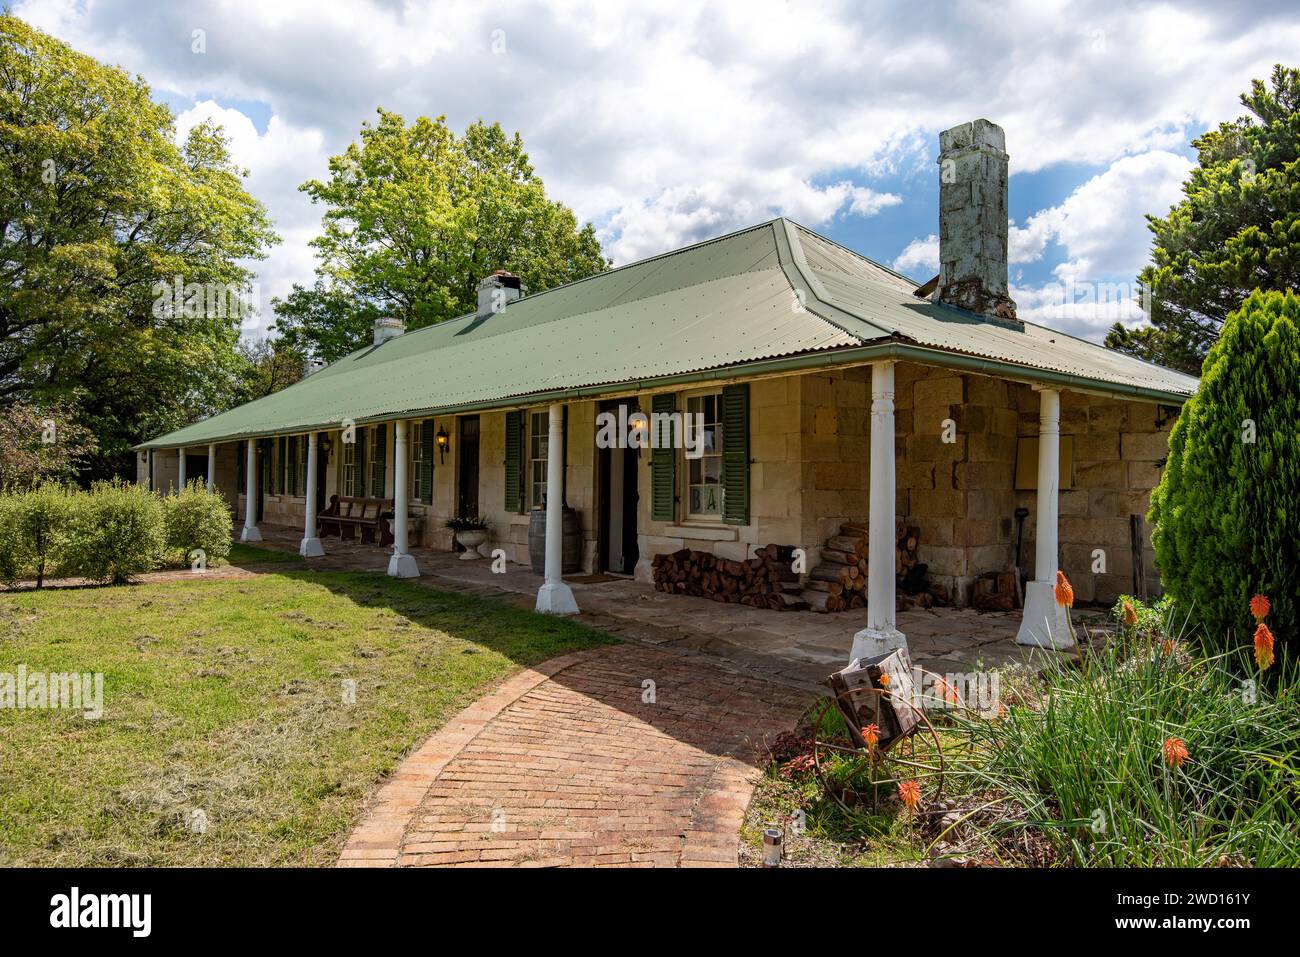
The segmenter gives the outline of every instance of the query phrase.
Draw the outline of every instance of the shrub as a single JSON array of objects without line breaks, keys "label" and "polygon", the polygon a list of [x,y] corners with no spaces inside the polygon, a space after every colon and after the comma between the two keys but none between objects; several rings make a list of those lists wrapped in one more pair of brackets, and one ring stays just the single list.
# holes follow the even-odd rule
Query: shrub
[{"label": "shrub", "polygon": [[231,546],[232,521],[229,507],[219,492],[209,492],[202,481],[189,482],[177,495],[164,498],[165,546],[169,559],[178,557],[183,562],[193,562],[196,550],[201,551],[206,562],[211,563],[227,559]]},{"label": "shrub", "polygon": [[114,480],[94,484],[88,494],[76,496],[64,545],[66,573],[83,577],[96,582],[125,583],[134,576],[152,569],[160,563],[164,549],[163,502],[159,497],[141,486]]},{"label": "shrub", "polygon": [[0,496],[0,582],[11,585],[20,580],[34,579],[39,589],[47,576],[61,571],[66,562],[65,547],[67,522],[74,508],[75,494],[62,485],[50,483],[29,491]]},{"label": "shrub", "polygon": [[1198,392],[1186,403],[1170,436],[1170,454],[1160,484],[1152,493],[1151,519],[1156,557],[1166,589],[1203,626],[1208,641],[1241,644],[1253,625],[1245,609],[1252,594],[1265,593],[1275,602],[1270,625],[1285,649],[1300,624],[1297,602],[1300,591],[1300,397],[1300,298],[1293,292],[1254,292],[1225,323],[1219,340],[1208,354]]}]

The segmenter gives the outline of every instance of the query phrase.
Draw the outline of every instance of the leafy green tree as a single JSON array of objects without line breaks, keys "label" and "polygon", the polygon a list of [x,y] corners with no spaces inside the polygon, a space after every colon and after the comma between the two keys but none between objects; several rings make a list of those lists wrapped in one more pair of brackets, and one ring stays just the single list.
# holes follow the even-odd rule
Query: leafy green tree
[{"label": "leafy green tree", "polygon": [[303,353],[282,338],[265,337],[260,339],[240,342],[239,351],[245,362],[245,370],[235,398],[239,404],[270,395],[301,380],[304,372],[305,358]]},{"label": "leafy green tree", "polygon": [[32,488],[46,482],[69,482],[81,471],[82,464],[96,449],[95,439],[86,428],[73,421],[67,409],[56,404],[40,408],[25,402],[9,403],[0,418],[0,494],[6,491]]},{"label": "leafy green tree", "polygon": [[1276,65],[1267,86],[1257,78],[1241,101],[1251,114],[1223,124],[1192,142],[1200,161],[1183,188],[1185,198],[1164,217],[1148,216],[1149,227],[1155,236],[1152,261],[1139,275],[1139,283],[1150,293],[1152,325],[1131,331],[1116,323],[1105,340],[1110,347],[1196,375],[1224,321],[1254,289],[1279,290],[1300,288],[1300,70]]},{"label": "leafy green tree", "polygon": [[462,315],[476,308],[477,283],[497,268],[510,269],[533,293],[591,275],[609,267],[590,223],[580,227],[570,209],[548,198],[517,133],[509,137],[498,124],[472,123],[460,138],[439,118],[421,117],[408,126],[399,114],[379,109],[377,123],[363,125],[358,141],[330,160],[330,178],[305,182],[300,188],[325,208],[322,234],[313,241],[319,259],[317,284],[311,289],[296,287],[288,299],[276,302],[279,331],[318,358],[330,360],[366,344],[375,315],[395,315],[413,329]]},{"label": "leafy green tree", "polygon": [[275,300],[274,308],[278,316],[276,327],[284,347],[305,356],[309,355],[326,363],[331,363],[346,356],[370,341],[374,322],[382,313],[373,303],[358,299],[340,286],[332,286],[318,278],[311,290],[295,283],[287,298]]},{"label": "leafy green tree", "polygon": [[1300,379],[1300,297],[1291,292],[1253,292],[1238,311],[1229,315],[1216,344],[1209,350],[1198,392],[1186,403],[1172,431],[1167,466],[1150,502],[1156,558],[1166,588],[1183,607],[1204,624],[1212,642],[1232,634],[1238,644],[1250,637],[1249,599],[1258,592],[1270,598],[1274,609],[1267,622],[1281,643],[1293,646],[1300,619]]},{"label": "leafy green tree", "polygon": [[0,15],[0,360],[0,411],[16,402],[63,403],[99,440],[82,478],[124,472],[130,468],[130,445],[148,435],[180,426],[226,405],[243,369],[236,348],[244,300],[253,280],[245,262],[262,257],[275,238],[264,207],[247,193],[220,129],[202,123],[178,147],[171,110],[152,100],[146,82],[99,63],[10,15]]}]

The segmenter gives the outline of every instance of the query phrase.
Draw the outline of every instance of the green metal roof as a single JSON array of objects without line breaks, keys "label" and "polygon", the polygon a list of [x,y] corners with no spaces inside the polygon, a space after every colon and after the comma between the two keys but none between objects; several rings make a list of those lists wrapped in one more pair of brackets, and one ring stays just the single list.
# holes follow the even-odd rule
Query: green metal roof
[{"label": "green metal roof", "polygon": [[335,427],[344,419],[360,423],[413,416],[516,406],[532,402],[624,391],[680,381],[734,377],[786,369],[795,371],[890,356],[1058,385],[1175,403],[1193,392],[1197,380],[1040,326],[999,324],[916,296],[914,282],[787,220],[779,219],[511,302],[504,311],[482,319],[472,315],[413,331],[358,351],[282,391],[141,444],[140,448],[168,448]]}]

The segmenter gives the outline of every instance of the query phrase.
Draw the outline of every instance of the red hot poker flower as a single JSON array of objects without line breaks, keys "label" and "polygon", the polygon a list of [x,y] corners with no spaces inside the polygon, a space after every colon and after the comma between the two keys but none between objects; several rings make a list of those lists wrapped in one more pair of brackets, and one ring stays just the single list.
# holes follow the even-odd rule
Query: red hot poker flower
[{"label": "red hot poker flower", "polygon": [[1165,761],[1171,768],[1180,768],[1190,755],[1185,743],[1180,738],[1169,738],[1164,742],[1163,751]]},{"label": "red hot poker flower", "polygon": [[1250,599],[1249,605],[1251,613],[1257,622],[1261,622],[1270,612],[1271,606],[1268,598],[1261,594],[1257,594]]},{"label": "red hot poker flower", "polygon": [[1073,606],[1074,594],[1071,586],[1063,571],[1058,570],[1056,573],[1056,582],[1054,590],[1055,600],[1058,606],[1069,608]]},{"label": "red hot poker flower", "polygon": [[1274,662],[1274,637],[1267,625],[1260,621],[1254,634],[1254,647],[1256,661],[1261,670],[1268,670]]}]

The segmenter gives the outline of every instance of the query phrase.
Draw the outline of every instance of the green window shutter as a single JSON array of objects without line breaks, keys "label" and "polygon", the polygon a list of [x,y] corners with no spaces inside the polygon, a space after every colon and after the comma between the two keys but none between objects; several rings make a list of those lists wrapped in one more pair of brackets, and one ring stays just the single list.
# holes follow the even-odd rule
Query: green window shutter
[{"label": "green window shutter", "polygon": [[429,419],[421,422],[421,453],[423,458],[420,464],[420,476],[419,476],[421,499],[425,504],[432,504],[433,496],[432,492],[433,486],[434,451],[436,443],[435,428],[435,420]]},{"label": "green window shutter", "polygon": [[523,446],[523,411],[515,410],[506,413],[504,505],[504,510],[509,513],[522,513],[521,491]]},{"label": "green window shutter", "polygon": [[387,424],[375,425],[375,459],[373,473],[373,481],[371,491],[371,497],[378,498],[383,498],[385,494],[386,469],[386,443],[388,428]]},{"label": "green window shutter", "polygon": [[286,491],[291,495],[298,495],[298,478],[297,459],[299,438],[295,436],[287,439],[287,447],[288,453],[286,463]]},{"label": "green window shutter", "polygon": [[750,504],[749,483],[749,385],[745,383],[723,386],[721,419],[723,430],[722,471],[723,501],[723,523],[743,526],[749,523]]},{"label": "green window shutter", "polygon": [[[651,518],[656,521],[674,521],[676,516],[676,450],[670,446],[666,448],[658,447],[660,437],[652,434],[651,438],[656,444],[651,453]],[[671,414],[675,409],[676,397],[673,393],[654,395],[652,402],[652,413],[657,416]]]}]

